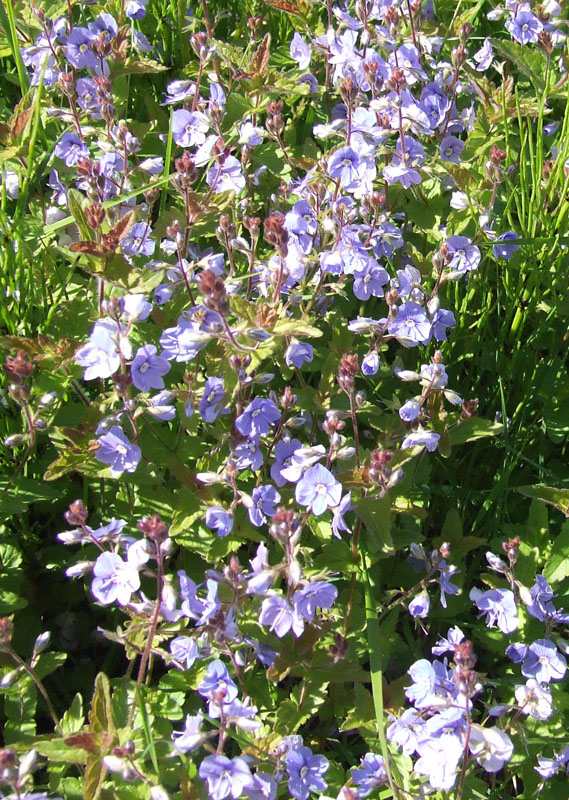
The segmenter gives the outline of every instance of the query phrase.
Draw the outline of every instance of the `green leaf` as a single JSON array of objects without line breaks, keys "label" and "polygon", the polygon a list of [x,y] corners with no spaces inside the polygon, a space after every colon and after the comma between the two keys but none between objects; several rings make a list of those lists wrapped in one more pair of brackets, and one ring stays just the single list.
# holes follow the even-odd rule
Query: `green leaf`
[{"label": "green leaf", "polygon": [[547,59],[545,54],[536,49],[532,49],[520,44],[502,39],[496,39],[492,38],[491,42],[496,51],[499,55],[513,63],[516,68],[530,79],[539,96],[545,92],[545,82],[543,77],[547,71]]},{"label": "green leaf", "polygon": [[79,732],[82,728],[85,722],[83,710],[83,702],[81,694],[77,692],[70,707],[63,715],[60,721],[61,730],[67,735]]},{"label": "green leaf", "polygon": [[14,687],[7,692],[4,701],[4,715],[6,720],[3,731],[4,745],[10,745],[16,742],[27,741],[36,734],[35,716],[37,703],[37,689],[31,677],[27,674],[22,676]]},{"label": "green leaf", "polygon": [[569,489],[556,488],[543,485],[536,485],[532,486],[522,486],[516,487],[517,491],[524,496],[540,500],[548,504],[553,506],[569,517]]},{"label": "green leaf", "polygon": [[451,445],[453,446],[466,443],[481,438],[495,436],[501,434],[504,429],[503,424],[494,422],[490,420],[475,417],[471,417],[465,420],[461,420],[457,426],[449,429],[448,432]]},{"label": "green leaf", "polygon": [[52,501],[60,497],[60,490],[54,487],[46,486],[44,482],[37,480],[25,478],[19,478],[14,484],[9,486],[7,480],[0,480],[0,515],[7,517],[13,514],[20,514],[25,512],[31,503],[35,503],[48,501]]},{"label": "green leaf", "polygon": [[40,654],[36,659],[34,670],[38,678],[41,680],[61,667],[67,659],[67,653],[60,653],[50,652]]},{"label": "green leaf", "polygon": [[395,551],[391,534],[391,504],[388,494],[380,499],[367,499],[361,500],[358,504],[358,512],[363,522],[364,527],[368,535],[372,550],[376,552],[391,553]]},{"label": "green leaf", "polygon": [[256,304],[246,300],[238,295],[232,295],[230,298],[230,307],[233,314],[241,319],[245,320],[253,325],[256,325],[256,320],[257,308]]},{"label": "green leaf", "polygon": [[170,529],[170,536],[174,538],[193,529],[197,520],[203,515],[202,506],[198,498],[192,492],[182,489],[177,494],[176,505],[176,509]]},{"label": "green leaf", "polygon": [[78,748],[66,745],[63,739],[49,735],[36,737],[24,743],[26,752],[31,749],[35,750],[42,756],[46,758],[51,762],[73,764],[84,764],[86,759],[85,751]]},{"label": "green leaf", "polygon": [[90,710],[89,715],[90,730],[94,732],[109,732],[114,733],[115,728],[111,712],[111,704],[110,685],[107,676],[103,673],[99,673],[95,680],[95,687]]},{"label": "green leaf", "polygon": [[85,241],[89,241],[93,240],[93,232],[88,223],[83,207],[83,203],[85,199],[79,191],[71,187],[67,193],[69,211],[78,227],[81,239]]},{"label": "green leaf", "polygon": [[327,683],[321,684],[315,684],[305,680],[291,692],[290,699],[286,699],[279,704],[275,724],[275,730],[284,735],[290,734],[298,730],[298,728],[312,717],[317,715],[318,708],[324,704],[327,698]]},{"label": "green leaf", "polygon": [[324,334],[321,330],[301,320],[289,319],[288,318],[277,321],[272,331],[274,335],[286,336],[287,335],[294,335],[300,337],[304,336],[311,337],[320,337]]},{"label": "green leaf", "polygon": [[135,74],[156,74],[164,71],[168,69],[168,67],[150,59],[134,59],[136,60],[129,61],[112,73],[113,78],[126,75]]},{"label": "green leaf", "polygon": [[569,520],[564,522],[559,534],[554,540],[551,554],[542,573],[549,583],[557,583],[569,576]]}]

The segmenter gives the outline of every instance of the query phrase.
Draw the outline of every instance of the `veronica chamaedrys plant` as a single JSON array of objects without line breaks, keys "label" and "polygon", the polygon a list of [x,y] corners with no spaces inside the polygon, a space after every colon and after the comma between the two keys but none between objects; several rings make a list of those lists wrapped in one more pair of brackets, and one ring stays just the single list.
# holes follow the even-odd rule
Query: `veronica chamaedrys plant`
[{"label": "veronica chamaedrys plant", "polygon": [[[271,8],[263,19],[222,18],[206,4],[168,26],[135,0],[116,18],[85,5],[54,21],[36,9],[23,55],[41,118],[49,101],[50,127],[8,144],[17,147],[22,201],[3,198],[3,233],[8,202],[42,209],[42,241],[49,242],[49,259],[66,257],[74,271],[68,292],[74,323],[62,353],[42,339],[30,356],[8,362],[5,370],[31,445],[42,426],[58,454],[46,477],[82,472],[93,515],[76,505],[61,540],[81,550],[67,575],[85,578],[102,611],[124,615],[104,635],[125,647],[134,670],[105,690],[100,678],[90,714],[57,737],[95,736],[109,773],[100,778],[100,792],[177,793],[195,775],[210,798],[341,795],[446,791],[464,799],[473,781],[509,768],[519,723],[546,724],[567,665],[555,627],[564,622],[543,579],[525,593],[511,558],[495,583],[462,589],[475,605],[460,608],[458,579],[472,574],[477,559],[461,535],[419,545],[434,530],[428,509],[447,502],[440,475],[458,443],[504,429],[476,418],[477,404],[448,387],[478,384],[453,342],[471,328],[480,286],[491,284],[496,257],[502,269],[526,236],[523,205],[508,194],[525,160],[515,151],[525,115],[555,115],[564,79],[554,55],[562,53],[563,25],[556,6],[494,9],[516,41],[515,63],[548,62],[541,112],[527,102],[524,86],[492,86],[494,49],[485,19],[476,32],[459,14],[451,25],[428,19],[431,10],[378,2],[294,11],[295,35],[283,42]],[[521,671],[507,696],[495,698],[506,711],[484,718],[473,651],[487,658],[477,633],[487,625],[512,638],[508,670]],[[355,708],[382,707],[382,687],[401,678],[409,666],[408,707],[389,727],[390,746],[376,753],[386,721],[356,717]],[[419,652],[446,610],[467,620],[474,646],[454,627],[433,655],[408,665],[406,605],[416,623]],[[35,402],[49,361],[57,362],[58,407],[50,417]],[[32,174],[34,137],[45,134],[57,173]],[[539,177],[552,204],[559,164]],[[409,544],[422,569],[413,583],[405,559]],[[68,776],[54,768],[49,787],[64,794]],[[529,640],[522,603],[542,630]],[[73,218],[75,241],[54,238]],[[361,587],[370,587],[366,622],[362,619]],[[162,82],[160,66],[185,70]],[[16,234],[20,259],[31,241]],[[60,337],[62,328],[47,322],[46,336]],[[559,755],[542,772],[565,768]],[[72,391],[82,407],[66,412]],[[32,360],[42,380],[26,375]],[[145,719],[145,746],[136,734]],[[368,693],[368,659],[374,681]]]}]

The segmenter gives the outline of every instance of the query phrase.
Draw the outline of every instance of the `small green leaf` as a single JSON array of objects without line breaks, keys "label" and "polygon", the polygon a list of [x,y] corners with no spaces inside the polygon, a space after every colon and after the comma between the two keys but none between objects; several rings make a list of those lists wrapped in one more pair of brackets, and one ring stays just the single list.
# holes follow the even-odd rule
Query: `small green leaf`
[{"label": "small green leaf", "polygon": [[516,68],[530,79],[534,86],[538,94],[542,95],[545,90],[545,82],[543,77],[547,72],[547,59],[545,53],[511,41],[493,38],[491,41],[492,45],[499,55],[513,63]]},{"label": "small green leaf", "polygon": [[37,751],[40,755],[46,758],[51,762],[57,762],[69,764],[84,764],[86,759],[85,751],[77,747],[70,746],[65,743],[63,739],[50,736],[40,736],[26,743],[26,750],[32,749]]},{"label": "small green leaf", "polygon": [[547,579],[549,583],[557,583],[569,576],[569,519],[563,525],[559,534],[554,540],[550,557],[543,571],[543,575]]},{"label": "small green leaf", "polygon": [[67,660],[67,653],[60,653],[50,652],[40,654],[37,658],[34,669],[37,677],[41,680],[61,667]]},{"label": "small green leaf", "polygon": [[495,436],[501,434],[504,429],[503,424],[494,422],[490,420],[475,417],[471,417],[465,420],[461,420],[457,426],[449,429],[448,433],[451,445],[453,446],[466,443],[481,438]]},{"label": "small green leaf", "polygon": [[67,193],[69,211],[78,227],[81,239],[85,241],[89,241],[93,240],[93,231],[89,225],[82,205],[85,199],[79,191],[71,187]]},{"label": "small green leaf", "polygon": [[70,707],[63,715],[60,722],[61,730],[68,735],[78,733],[82,728],[85,722],[83,710],[83,702],[81,694],[77,692]]},{"label": "small green leaf", "polygon": [[104,673],[99,673],[95,680],[95,688],[90,710],[89,715],[90,730],[94,732],[114,732],[115,729],[111,713],[111,703],[110,686],[108,678]]},{"label": "small green leaf", "polygon": [[281,336],[292,335],[300,337],[304,336],[311,337],[320,337],[324,334],[321,330],[301,320],[289,319],[288,318],[277,321],[273,330],[273,334]]}]

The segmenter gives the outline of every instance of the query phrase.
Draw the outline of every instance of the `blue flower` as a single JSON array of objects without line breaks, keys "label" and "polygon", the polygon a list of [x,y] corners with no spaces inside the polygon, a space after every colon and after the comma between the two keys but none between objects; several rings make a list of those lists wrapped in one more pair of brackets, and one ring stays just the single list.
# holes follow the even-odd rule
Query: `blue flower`
[{"label": "blue flower", "polygon": [[197,691],[203,697],[213,701],[221,701],[225,703],[230,703],[237,697],[238,691],[237,687],[231,678],[224,663],[220,659],[215,659],[208,665],[205,676],[199,685]]},{"label": "blue flower", "polygon": [[328,172],[331,178],[340,180],[340,185],[348,189],[358,181],[361,162],[361,160],[357,153],[350,147],[343,147],[333,153],[328,162]]},{"label": "blue flower", "polygon": [[286,350],[285,355],[285,361],[288,367],[293,366],[297,368],[302,367],[304,363],[311,362],[313,359],[314,348],[309,343],[293,341]]},{"label": "blue flower", "polygon": [[537,43],[539,35],[543,30],[543,24],[538,18],[528,11],[519,11],[517,14],[506,21],[505,26],[515,40],[522,44],[526,44],[530,42]]},{"label": "blue flower", "polygon": [[163,376],[169,372],[170,366],[168,360],[156,355],[158,349],[153,345],[146,345],[138,349],[131,366],[131,375],[134,386],[141,391],[148,392],[151,388],[158,389],[163,389],[164,385]]},{"label": "blue flower", "polygon": [[201,726],[203,719],[202,711],[201,710],[194,716],[187,715],[185,722],[185,727],[183,731],[172,733],[172,739],[176,750],[184,753],[196,748],[202,742],[205,737],[201,732]]},{"label": "blue flower", "polygon": [[308,747],[300,747],[288,752],[286,758],[286,770],[289,777],[288,788],[291,795],[297,800],[307,800],[310,791],[324,791],[328,785],[322,777],[329,768],[329,762],[325,757],[313,754]]},{"label": "blue flower", "polygon": [[400,407],[399,411],[399,415],[401,419],[405,422],[411,422],[415,420],[419,415],[421,409],[421,405],[420,400],[414,399],[406,402]]},{"label": "blue flower", "polygon": [[338,505],[332,508],[333,515],[332,526],[332,532],[336,538],[341,538],[340,531],[349,532],[349,529],[344,519],[344,515],[350,511],[355,509],[356,507],[351,504],[351,492],[348,492],[342,499]]},{"label": "blue flower", "polygon": [[418,429],[405,437],[401,444],[401,449],[406,449],[417,446],[423,445],[430,452],[434,452],[436,449],[440,438],[439,434],[432,431]]},{"label": "blue flower", "polygon": [[474,587],[469,594],[470,598],[482,613],[480,616],[486,613],[486,623],[489,628],[496,624],[503,633],[508,634],[514,632],[518,627],[517,609],[513,593],[509,590],[492,589],[484,592]]},{"label": "blue flower", "polygon": [[204,143],[209,129],[209,123],[204,113],[198,111],[192,112],[183,109],[179,109],[173,112],[172,123],[172,137],[175,143],[180,146],[186,148]]},{"label": "blue flower", "polygon": [[336,506],[341,502],[342,486],[334,477],[331,472],[320,464],[315,465],[306,470],[298,482],[295,491],[295,500],[301,505],[307,507],[316,516],[323,514],[327,509]]},{"label": "blue flower", "polygon": [[559,653],[554,643],[547,639],[541,639],[529,645],[527,653],[521,669],[522,674],[527,678],[534,678],[541,683],[548,683],[553,680],[562,680],[567,670],[567,663],[565,657]]},{"label": "blue flower", "polygon": [[96,378],[106,378],[111,376],[119,369],[121,361],[117,346],[117,337],[119,333],[119,327],[114,320],[104,319],[97,321],[93,327],[87,343],[78,349],[75,355],[75,359],[78,364],[86,368],[83,376],[85,380],[92,380]]},{"label": "blue flower", "polygon": [[418,742],[417,749],[420,757],[415,764],[415,771],[420,774],[428,776],[429,782],[434,790],[450,790],[455,785],[457,768],[464,749],[462,742],[454,732],[444,732],[440,738],[435,739],[431,738]]},{"label": "blue flower", "polygon": [[199,654],[199,649],[195,639],[187,636],[178,636],[170,642],[170,651],[174,659],[186,670],[192,666]]},{"label": "blue flower", "polygon": [[303,71],[307,69],[310,63],[311,53],[310,47],[299,33],[295,32],[291,41],[289,50],[291,58],[297,63],[299,69]]},{"label": "blue flower", "polygon": [[431,323],[422,307],[413,301],[403,303],[398,309],[395,319],[389,322],[387,328],[389,333],[397,338],[400,343],[407,347],[412,347],[428,341],[431,335]]},{"label": "blue flower", "polygon": [[373,753],[369,753],[362,759],[360,768],[352,770],[351,776],[354,783],[358,788],[358,797],[365,797],[371,793],[375,788],[383,783],[387,780],[387,774],[382,756]]},{"label": "blue flower", "polygon": [[435,687],[436,683],[436,674],[432,665],[427,659],[422,659],[417,661],[409,668],[408,672],[413,682],[412,686],[405,688],[405,694],[409,701],[413,703],[417,708],[427,708],[436,703]]},{"label": "blue flower", "polygon": [[132,256],[145,255],[149,256],[153,254],[155,245],[155,241],[150,235],[152,231],[150,226],[146,223],[140,222],[134,224],[130,230],[122,240],[120,245],[124,254]]},{"label": "blue flower", "polygon": [[472,244],[470,240],[466,237],[457,235],[453,235],[448,238],[445,243],[448,249],[448,254],[451,258],[447,265],[450,269],[459,273],[465,273],[477,269],[481,259],[481,253],[478,247]]},{"label": "blue flower", "polygon": [[430,608],[430,600],[428,595],[426,592],[422,592],[414,598],[409,604],[408,609],[412,617],[424,619],[428,616]]},{"label": "blue flower", "polygon": [[498,258],[509,259],[513,257],[514,253],[520,249],[520,246],[515,244],[506,244],[506,242],[515,242],[518,238],[517,234],[513,231],[508,231],[498,236],[492,249],[494,257]]},{"label": "blue flower", "polygon": [[271,631],[273,631],[278,638],[282,638],[292,629],[295,636],[297,637],[301,635],[304,629],[304,622],[295,609],[290,605],[286,599],[275,593],[264,600],[262,604],[259,619],[260,624],[268,626]]},{"label": "blue flower", "polygon": [[460,157],[465,147],[465,143],[461,140],[454,136],[449,135],[444,137],[440,144],[439,152],[442,159],[451,163],[460,164]]},{"label": "blue flower", "polygon": [[280,418],[280,413],[274,403],[267,399],[259,398],[255,398],[247,407],[243,413],[236,419],[235,424],[238,431],[244,436],[256,438],[269,432],[271,426],[277,422]]},{"label": "blue flower", "polygon": [[555,753],[553,758],[538,757],[538,765],[535,769],[545,781],[557,774],[561,769],[566,769],[567,762],[569,761],[569,747],[567,747],[559,754]]},{"label": "blue flower", "polygon": [[204,422],[208,423],[212,423],[216,420],[220,413],[224,413],[223,406],[226,394],[222,378],[208,377],[206,383],[202,397],[198,407],[198,410]]},{"label": "blue flower", "polygon": [[119,426],[112,426],[109,432],[105,434],[98,439],[99,446],[95,453],[95,457],[99,462],[109,465],[112,478],[118,477],[125,471],[131,473],[135,471],[142,457],[140,448],[136,445],[131,444]]},{"label": "blue flower", "polygon": [[361,369],[362,373],[366,376],[371,376],[376,375],[378,371],[380,366],[380,359],[379,355],[376,351],[372,351],[365,355],[363,359],[362,358]]},{"label": "blue flower", "polygon": [[238,757],[231,759],[221,755],[213,755],[205,757],[200,765],[198,773],[200,778],[206,781],[208,793],[212,800],[223,800],[230,795],[235,799],[241,795],[247,785],[251,783],[252,777],[248,764],[243,758]]},{"label": "blue flower", "polygon": [[239,193],[246,185],[245,177],[243,175],[240,162],[234,156],[228,155],[224,160],[222,164],[213,166],[206,172],[206,182],[216,193],[220,193],[228,191]]},{"label": "blue flower", "polygon": [[302,589],[296,591],[293,596],[293,602],[296,612],[311,622],[314,618],[317,608],[324,608],[329,609],[334,605],[338,593],[336,587],[325,581],[316,581],[305,585]]},{"label": "blue flower", "polygon": [[277,789],[277,784],[275,779],[272,775],[261,772],[256,772],[250,784],[245,787],[245,793],[250,800],[275,800]]},{"label": "blue flower", "polygon": [[77,69],[88,67],[96,68],[100,66],[98,59],[90,44],[96,39],[90,31],[83,27],[75,26],[68,36],[66,46],[65,57],[69,64]]},{"label": "blue flower", "polygon": [[218,537],[225,537],[233,530],[233,514],[220,507],[212,506],[206,510],[205,522],[208,527],[217,531]]},{"label": "blue flower", "polygon": [[56,144],[54,150],[55,155],[59,158],[63,159],[66,165],[70,167],[76,165],[78,161],[89,156],[89,151],[85,145],[76,134],[69,132],[62,135]]},{"label": "blue flower", "polygon": [[125,562],[118,554],[106,552],[98,556],[93,569],[94,579],[91,586],[91,590],[97,601],[104,605],[116,602],[123,606],[129,603],[132,593],[140,589],[140,580],[137,566],[128,560]]},{"label": "blue flower", "polygon": [[290,465],[291,460],[295,450],[300,449],[302,445],[298,439],[285,439],[279,440],[275,446],[274,453],[276,461],[271,467],[270,472],[271,479],[280,487],[286,485],[286,478],[281,475],[281,471]]},{"label": "blue flower", "polygon": [[146,7],[148,0],[127,0],[124,9],[125,16],[132,20],[140,20],[146,15]]},{"label": "blue flower", "polygon": [[265,523],[266,519],[265,515],[272,516],[276,513],[275,504],[280,501],[280,495],[272,485],[266,485],[254,488],[252,493],[251,504],[247,503],[249,518],[251,522],[254,526],[259,527]]}]

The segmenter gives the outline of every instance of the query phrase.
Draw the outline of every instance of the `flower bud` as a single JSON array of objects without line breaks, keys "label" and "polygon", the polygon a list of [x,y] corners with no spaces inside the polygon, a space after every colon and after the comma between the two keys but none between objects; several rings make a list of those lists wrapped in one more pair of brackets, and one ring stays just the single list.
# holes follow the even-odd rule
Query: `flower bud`
[{"label": "flower bud", "polygon": [[27,436],[23,434],[14,434],[5,438],[3,442],[4,446],[7,447],[13,448],[25,443]]},{"label": "flower bud", "polygon": [[0,681],[0,688],[7,688],[11,686],[15,682],[19,675],[20,670],[16,669],[11,671],[2,677]]},{"label": "flower bud", "polygon": [[37,762],[37,751],[31,750],[21,759],[18,772],[18,776],[19,782],[23,782],[28,775],[32,772]]},{"label": "flower bud", "polygon": [[43,395],[39,402],[38,409],[43,409],[50,408],[55,402],[57,398],[57,392],[50,392]]},{"label": "flower bud", "polygon": [[38,636],[36,639],[33,650],[34,655],[41,653],[48,645],[50,641],[51,637],[51,631],[46,631]]}]

